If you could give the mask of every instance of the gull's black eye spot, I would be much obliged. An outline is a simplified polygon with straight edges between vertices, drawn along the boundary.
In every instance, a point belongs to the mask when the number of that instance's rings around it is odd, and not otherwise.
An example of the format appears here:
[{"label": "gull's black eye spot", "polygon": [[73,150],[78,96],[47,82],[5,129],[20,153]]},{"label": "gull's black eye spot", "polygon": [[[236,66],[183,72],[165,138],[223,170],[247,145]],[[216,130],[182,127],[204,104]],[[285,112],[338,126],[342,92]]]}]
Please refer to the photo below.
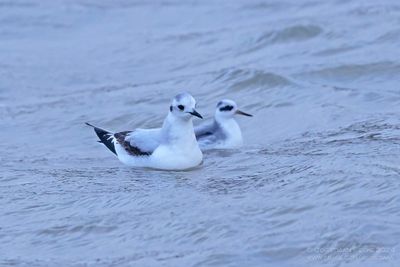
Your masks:
[{"label": "gull's black eye spot", "polygon": [[232,107],[234,106],[229,105],[225,106],[219,109],[221,111],[230,111],[234,108]]},{"label": "gull's black eye spot", "polygon": [[184,110],[184,106],[182,105],[178,105],[178,107],[181,111]]}]

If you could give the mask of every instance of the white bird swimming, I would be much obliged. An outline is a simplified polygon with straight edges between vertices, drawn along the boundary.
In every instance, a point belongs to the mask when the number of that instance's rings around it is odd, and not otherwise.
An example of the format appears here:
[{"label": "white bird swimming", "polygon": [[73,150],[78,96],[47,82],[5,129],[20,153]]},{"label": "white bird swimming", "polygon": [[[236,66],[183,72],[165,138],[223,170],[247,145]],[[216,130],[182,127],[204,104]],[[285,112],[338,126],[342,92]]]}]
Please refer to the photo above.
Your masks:
[{"label": "white bird swimming", "polygon": [[116,133],[112,133],[94,126],[88,123],[85,124],[93,127],[95,132],[103,144],[118,157],[121,162],[127,165],[137,167],[146,167],[165,170],[182,170],[194,167],[201,163],[203,156],[195,137],[192,119],[193,116],[203,118],[195,109],[196,103],[195,99],[188,93],[182,93],[175,96],[170,107],[170,110],[161,128],[153,129],[137,129],[133,131],[127,131]]},{"label": "white bird swimming", "polygon": [[237,105],[233,100],[225,99],[218,102],[217,107],[214,118],[212,122],[208,123],[195,127],[195,131],[196,137],[202,150],[211,149],[225,149],[236,148],[242,146],[243,140],[240,128],[234,117],[236,114],[253,117],[252,115],[239,110],[238,111]]}]

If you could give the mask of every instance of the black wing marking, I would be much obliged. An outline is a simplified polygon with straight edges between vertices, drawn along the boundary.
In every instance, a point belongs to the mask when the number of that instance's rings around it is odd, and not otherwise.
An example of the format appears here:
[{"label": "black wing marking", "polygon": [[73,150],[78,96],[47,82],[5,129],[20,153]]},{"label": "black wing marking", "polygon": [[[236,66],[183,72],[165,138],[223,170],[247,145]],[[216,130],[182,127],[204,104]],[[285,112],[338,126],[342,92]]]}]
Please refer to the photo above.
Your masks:
[{"label": "black wing marking", "polygon": [[133,156],[147,156],[151,155],[151,152],[147,152],[143,151],[139,148],[135,146],[132,146],[130,142],[126,140],[127,135],[133,131],[125,131],[123,132],[115,133],[114,136],[117,142],[124,148],[127,153]]},{"label": "black wing marking", "polygon": [[110,151],[116,155],[117,155],[113,141],[113,133],[109,132],[105,130],[92,125],[88,123],[85,124],[92,127],[93,127],[94,130],[96,134],[99,138],[100,140],[99,142],[105,145]]}]

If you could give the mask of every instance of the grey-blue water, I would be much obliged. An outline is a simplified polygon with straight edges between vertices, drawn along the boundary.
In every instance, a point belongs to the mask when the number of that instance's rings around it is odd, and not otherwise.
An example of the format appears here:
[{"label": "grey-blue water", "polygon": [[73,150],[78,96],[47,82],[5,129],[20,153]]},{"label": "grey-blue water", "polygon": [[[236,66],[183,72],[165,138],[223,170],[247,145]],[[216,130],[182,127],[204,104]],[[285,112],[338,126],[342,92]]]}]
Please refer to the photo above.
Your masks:
[{"label": "grey-blue water", "polygon": [[[178,1],[174,0],[138,1],[114,0],[0,0],[0,266],[344,266],[398,266],[400,257],[400,2],[396,0],[373,1],[307,0]],[[238,118],[246,143],[241,150],[207,152],[202,166],[192,171],[170,172],[134,169],[124,166],[105,148],[97,144],[93,131],[84,125],[85,120],[112,130],[125,130],[140,127],[158,127],[168,111],[170,98],[180,91],[190,91],[198,101],[198,110],[209,118],[213,115],[215,104],[222,98],[233,98],[243,110],[253,114],[253,118]]]}]

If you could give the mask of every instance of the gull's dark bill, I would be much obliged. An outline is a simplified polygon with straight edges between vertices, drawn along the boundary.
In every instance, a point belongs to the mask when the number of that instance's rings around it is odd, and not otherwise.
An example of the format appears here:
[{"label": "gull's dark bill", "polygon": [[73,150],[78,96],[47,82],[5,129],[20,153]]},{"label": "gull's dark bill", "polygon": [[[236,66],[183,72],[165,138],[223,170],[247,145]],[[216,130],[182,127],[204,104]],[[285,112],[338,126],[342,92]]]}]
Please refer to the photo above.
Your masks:
[{"label": "gull's dark bill", "polygon": [[201,119],[203,119],[202,115],[200,114],[195,110],[191,111],[193,112],[189,112],[190,114],[197,117]]}]

